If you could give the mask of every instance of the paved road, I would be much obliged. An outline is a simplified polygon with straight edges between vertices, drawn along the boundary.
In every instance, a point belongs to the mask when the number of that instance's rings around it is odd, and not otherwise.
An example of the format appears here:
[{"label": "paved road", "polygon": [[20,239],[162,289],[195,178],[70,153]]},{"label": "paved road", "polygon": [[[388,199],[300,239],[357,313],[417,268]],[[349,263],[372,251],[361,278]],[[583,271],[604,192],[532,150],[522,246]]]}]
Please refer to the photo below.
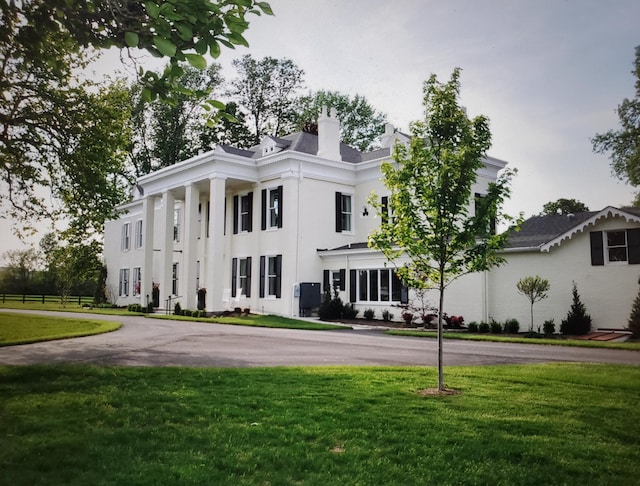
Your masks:
[{"label": "paved road", "polygon": [[[387,336],[375,331],[311,331],[259,328],[117,316],[70,313],[43,313],[48,315],[110,320],[123,322],[123,326],[119,331],[95,336],[0,348],[0,364],[87,363],[105,365],[151,366],[238,367],[316,365],[422,365],[433,366],[437,364],[436,341],[431,339]],[[444,365],[479,365],[551,362],[555,361],[594,362],[640,365],[640,352],[600,349],[446,340],[444,344]]]}]

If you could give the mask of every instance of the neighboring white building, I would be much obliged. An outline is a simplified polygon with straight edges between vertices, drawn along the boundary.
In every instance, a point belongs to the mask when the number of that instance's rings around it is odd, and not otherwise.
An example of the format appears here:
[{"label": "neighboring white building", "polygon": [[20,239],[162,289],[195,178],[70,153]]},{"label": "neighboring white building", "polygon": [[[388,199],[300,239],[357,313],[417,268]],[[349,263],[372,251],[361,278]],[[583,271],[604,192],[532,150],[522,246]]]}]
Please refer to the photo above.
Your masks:
[{"label": "neighboring white building", "polygon": [[[198,289],[206,289],[205,310],[218,311],[238,307],[258,312],[290,316],[300,316],[301,296],[333,283],[340,289],[342,300],[361,310],[373,307],[378,318],[387,307],[399,318],[400,312],[395,306],[406,299],[407,294],[381,254],[366,247],[367,235],[381,223],[367,200],[373,190],[384,199],[388,193],[381,181],[380,164],[391,157],[391,149],[396,142],[407,143],[408,137],[388,126],[381,140],[382,148],[364,154],[340,142],[338,120],[334,112],[328,115],[325,110],[318,120],[318,136],[302,132],[280,138],[265,136],[260,145],[246,151],[224,146],[139,178],[137,182],[133,201],[121,206],[122,216],[105,225],[105,259],[108,270],[108,290],[117,306],[135,303],[146,305],[153,297],[153,287],[157,287],[159,307],[179,302],[183,308],[196,309]],[[474,274],[461,279],[448,292],[446,310],[451,314],[463,314],[467,320],[484,320],[490,314],[486,297],[487,274]],[[471,193],[482,195],[506,163],[488,156]]]}]

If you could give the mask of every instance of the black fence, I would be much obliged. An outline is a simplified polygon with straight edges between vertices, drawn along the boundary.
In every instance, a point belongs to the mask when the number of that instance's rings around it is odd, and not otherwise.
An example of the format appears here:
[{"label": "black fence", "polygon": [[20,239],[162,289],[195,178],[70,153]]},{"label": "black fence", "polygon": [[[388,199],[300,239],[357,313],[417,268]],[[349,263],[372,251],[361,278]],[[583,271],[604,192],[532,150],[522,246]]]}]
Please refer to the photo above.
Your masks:
[{"label": "black fence", "polygon": [[[19,302],[23,303],[32,302],[36,302],[44,304],[47,303],[60,303],[62,298],[58,295],[53,295],[21,294],[2,294],[2,303],[13,302]],[[66,302],[71,303],[78,302],[78,305],[92,305],[94,297],[92,296],[78,296],[67,296]]]}]

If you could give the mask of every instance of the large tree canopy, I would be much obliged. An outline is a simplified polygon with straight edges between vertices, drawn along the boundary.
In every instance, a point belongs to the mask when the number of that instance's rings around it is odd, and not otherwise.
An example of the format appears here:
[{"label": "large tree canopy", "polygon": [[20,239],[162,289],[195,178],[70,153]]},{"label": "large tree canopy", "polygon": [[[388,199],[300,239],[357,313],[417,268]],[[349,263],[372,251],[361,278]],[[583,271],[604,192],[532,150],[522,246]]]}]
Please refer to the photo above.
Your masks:
[{"label": "large tree canopy", "polygon": [[[391,218],[374,194],[369,201],[377,207],[381,218],[381,226],[369,236],[369,245],[382,251],[387,258],[397,266],[397,270],[404,282],[413,288],[436,288],[439,293],[438,346],[438,389],[444,390],[442,367],[442,342],[444,294],[449,283],[464,274],[486,269],[503,261],[496,252],[506,243],[506,234],[497,235],[492,230],[493,222],[501,216],[500,209],[505,198],[509,195],[510,171],[503,173],[496,183],[490,184],[485,195],[476,199],[473,211],[472,188],[477,179],[477,171],[484,167],[484,156],[492,143],[487,117],[481,116],[469,119],[464,108],[458,102],[460,90],[459,69],[455,69],[448,83],[440,83],[433,74],[424,85],[425,120],[412,123],[410,146],[396,145],[392,163],[385,163],[382,167],[384,185],[390,191],[389,204],[393,216]],[[409,261],[402,265],[405,256]]]},{"label": "large tree canopy", "polygon": [[[129,111],[114,94],[96,95],[99,87],[77,76],[86,65],[89,52],[94,58],[96,50],[112,47],[124,49],[137,48],[171,61],[162,74],[141,71],[142,95],[149,100],[160,97],[174,103],[180,95],[191,92],[177,87],[176,80],[184,71],[179,62],[184,61],[198,68],[206,68],[205,53],[217,58],[221,46],[247,45],[242,33],[248,28],[247,14],[272,13],[268,3],[251,0],[194,0],[175,2],[117,0],[0,0],[0,169],[1,177],[0,204],[7,207],[4,215],[29,219],[46,214],[44,199],[50,194],[61,199],[66,213],[89,215],[95,210],[94,190],[107,186],[113,189],[122,173],[122,145],[130,135],[123,131],[116,109],[124,109],[124,116]],[[222,107],[220,103],[211,102],[214,107]],[[92,221],[91,227],[99,225],[99,221]],[[97,183],[92,177],[98,173]]]},{"label": "large tree canopy", "polygon": [[559,198],[561,199],[544,204],[543,209],[540,215],[552,215],[559,214],[564,215],[584,212],[588,212],[589,208],[583,203],[575,199]]},{"label": "large tree canopy", "polygon": [[616,130],[610,130],[602,134],[598,134],[592,139],[593,149],[596,153],[608,154],[611,160],[611,165],[613,173],[622,180],[628,181],[632,186],[640,186],[640,46],[636,46],[635,51],[635,59],[633,73],[636,77],[635,86],[635,96],[632,100],[625,98],[616,109],[620,123],[620,128]]}]

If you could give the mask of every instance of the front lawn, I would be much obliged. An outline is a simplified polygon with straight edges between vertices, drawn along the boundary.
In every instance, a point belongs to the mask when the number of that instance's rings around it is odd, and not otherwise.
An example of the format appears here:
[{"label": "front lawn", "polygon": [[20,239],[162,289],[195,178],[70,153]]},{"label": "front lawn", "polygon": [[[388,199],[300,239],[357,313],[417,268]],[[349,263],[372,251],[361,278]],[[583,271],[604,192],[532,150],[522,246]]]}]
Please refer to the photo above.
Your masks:
[{"label": "front lawn", "polygon": [[640,441],[640,367],[578,364],[446,368],[446,382],[462,394],[443,397],[423,396],[416,392],[437,382],[435,368],[377,368],[331,367],[256,369],[211,369],[56,366],[0,367],[0,467],[4,484],[100,485],[217,484],[403,485],[418,484],[616,485],[637,484],[640,471],[638,452]]},{"label": "front lawn", "polygon": [[91,335],[114,331],[121,327],[121,323],[95,320],[54,317],[31,314],[13,313],[0,312],[0,346],[23,344]]},{"label": "front lawn", "polygon": [[324,323],[317,321],[306,321],[271,315],[250,315],[211,317],[195,317],[158,314],[146,314],[145,316],[151,318],[212,323],[231,325],[236,325],[273,328],[312,330],[341,330],[350,329],[347,326]]}]

